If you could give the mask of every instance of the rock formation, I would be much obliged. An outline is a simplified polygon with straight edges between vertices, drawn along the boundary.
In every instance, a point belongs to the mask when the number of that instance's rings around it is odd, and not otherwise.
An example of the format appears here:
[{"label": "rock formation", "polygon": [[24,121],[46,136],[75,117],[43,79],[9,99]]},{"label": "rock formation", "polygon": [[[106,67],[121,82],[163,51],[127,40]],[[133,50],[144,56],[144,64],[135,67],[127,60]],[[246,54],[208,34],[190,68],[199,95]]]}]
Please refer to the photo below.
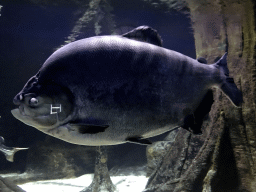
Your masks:
[{"label": "rock formation", "polygon": [[[195,136],[180,130],[175,141],[156,170],[150,177],[145,192],[191,191],[233,191],[255,191],[256,187],[255,162],[256,164],[256,130],[256,69],[255,60],[256,56],[255,41],[255,6],[251,0],[238,1],[234,0],[221,1],[217,0],[212,1],[192,0],[187,0],[187,4],[190,11],[194,33],[197,57],[203,57],[207,59],[208,63],[214,63],[224,52],[228,52],[228,63],[230,72],[239,88],[243,93],[244,102],[241,108],[235,108],[219,90],[214,90],[214,102],[210,114],[210,122],[203,123],[203,136]],[[190,158],[192,154],[196,157]]]},{"label": "rock formation", "polygon": [[4,178],[0,176],[0,191],[3,192],[26,192],[23,190],[12,182],[11,180]]}]

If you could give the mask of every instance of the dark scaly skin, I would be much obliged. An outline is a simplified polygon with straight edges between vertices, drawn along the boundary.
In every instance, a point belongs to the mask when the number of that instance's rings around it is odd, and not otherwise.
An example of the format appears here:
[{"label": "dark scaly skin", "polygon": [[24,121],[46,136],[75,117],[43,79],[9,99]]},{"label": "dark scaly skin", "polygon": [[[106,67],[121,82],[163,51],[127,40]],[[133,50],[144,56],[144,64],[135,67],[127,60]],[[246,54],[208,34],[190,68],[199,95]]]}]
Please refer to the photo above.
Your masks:
[{"label": "dark scaly skin", "polygon": [[[185,118],[196,110],[208,90],[213,86],[220,87],[226,79],[216,65],[206,65],[179,53],[151,44],[128,39],[121,36],[99,36],[76,41],[65,46],[53,53],[46,61],[32,81],[14,99],[16,103],[21,102],[20,95],[25,95],[25,92],[36,92],[40,95],[44,93],[50,102],[62,104],[65,113],[60,119],[61,113],[48,117],[54,122],[50,125],[30,125],[46,133],[69,142],[84,145],[111,145],[123,143],[130,137],[146,138],[158,135],[178,126],[182,126]],[[78,127],[82,125],[108,125],[108,128],[100,129],[98,133],[87,133]],[[61,91],[56,93],[52,92],[49,86]]]}]

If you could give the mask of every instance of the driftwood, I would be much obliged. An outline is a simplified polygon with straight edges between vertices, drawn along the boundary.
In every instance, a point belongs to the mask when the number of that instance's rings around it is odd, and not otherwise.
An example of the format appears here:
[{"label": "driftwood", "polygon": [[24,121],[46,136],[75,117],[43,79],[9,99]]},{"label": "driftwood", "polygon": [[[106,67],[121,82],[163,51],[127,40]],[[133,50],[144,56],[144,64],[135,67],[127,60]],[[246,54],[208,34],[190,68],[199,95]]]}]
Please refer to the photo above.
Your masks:
[{"label": "driftwood", "polygon": [[102,192],[100,191],[109,192],[116,192],[116,189],[112,182],[110,178],[109,172],[107,166],[107,152],[106,147],[102,146],[97,147],[97,149],[98,154],[96,158],[95,165],[94,177],[92,182],[90,186],[80,192]]},{"label": "driftwood", "polygon": [[[233,0],[224,1],[212,0],[203,1],[199,0],[187,0],[187,5],[190,11],[190,15],[194,32],[197,58],[204,57],[209,63],[213,63],[226,52],[228,52],[228,64],[230,73],[238,87],[242,91],[244,102],[241,108],[235,108],[219,90],[214,90],[214,102],[209,116],[211,121],[203,125],[203,135],[198,137],[192,135],[190,139],[187,134],[180,131],[177,136],[176,140],[163,159],[156,171],[151,175],[145,192],[176,192],[187,191],[196,192],[221,191],[244,192],[255,191],[256,187],[256,172],[255,168],[256,160],[256,89],[256,68],[255,61],[256,55],[255,44],[256,28],[255,18],[256,10],[252,0],[237,1]],[[191,159],[193,152],[195,155],[194,159]],[[197,145],[197,143],[203,143],[203,145]]]}]

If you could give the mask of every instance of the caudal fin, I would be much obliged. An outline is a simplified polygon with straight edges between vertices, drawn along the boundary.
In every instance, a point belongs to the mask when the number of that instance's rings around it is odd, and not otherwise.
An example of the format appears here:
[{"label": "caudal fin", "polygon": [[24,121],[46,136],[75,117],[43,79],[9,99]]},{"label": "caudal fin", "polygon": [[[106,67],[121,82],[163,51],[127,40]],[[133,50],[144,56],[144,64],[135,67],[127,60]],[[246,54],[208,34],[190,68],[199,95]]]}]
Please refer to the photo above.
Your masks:
[{"label": "caudal fin", "polygon": [[14,160],[14,155],[15,153],[11,154],[5,154],[6,158],[6,160],[10,161],[8,162],[13,162]]},{"label": "caudal fin", "polygon": [[223,83],[220,87],[221,90],[223,91],[236,107],[240,107],[243,101],[242,92],[239,90],[238,89],[235,83],[233,78],[229,77],[229,70],[227,64],[227,53],[225,53],[215,64],[217,68],[219,68],[221,75],[224,75],[225,77],[225,79]]},{"label": "caudal fin", "polygon": [[15,153],[21,150],[26,150],[30,148],[18,148],[14,147],[16,148],[8,147],[4,146],[5,150],[1,151],[5,154],[6,157],[6,161],[7,160],[11,162],[12,162],[14,161],[14,157]]}]

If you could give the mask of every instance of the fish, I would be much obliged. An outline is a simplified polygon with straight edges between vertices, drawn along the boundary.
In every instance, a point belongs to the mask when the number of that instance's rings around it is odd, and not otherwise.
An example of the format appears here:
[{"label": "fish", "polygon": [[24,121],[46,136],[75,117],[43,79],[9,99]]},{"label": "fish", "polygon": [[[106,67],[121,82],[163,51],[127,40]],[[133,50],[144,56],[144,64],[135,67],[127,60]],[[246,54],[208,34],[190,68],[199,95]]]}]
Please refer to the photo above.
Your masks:
[{"label": "fish", "polygon": [[0,151],[5,155],[6,159],[7,160],[11,162],[14,162],[14,157],[15,153],[21,150],[26,150],[30,148],[24,148],[12,147],[8,147],[4,145],[4,139],[1,135],[0,137]]},{"label": "fish", "polygon": [[200,134],[203,120],[210,110],[213,99],[211,89],[215,87],[221,90],[236,107],[241,107],[243,101],[242,93],[237,87],[233,79],[229,75],[229,70],[227,64],[227,52],[215,63],[209,65],[205,59],[197,60],[172,50],[167,49],[162,46],[162,39],[156,30],[148,26],[140,26],[122,35],[115,35],[95,36],[75,41],[64,46],[53,53],[44,63],[36,74],[30,78],[21,91],[14,97],[13,102],[19,107],[11,111],[14,117],[27,125],[31,126],[46,134],[73,144],[94,146],[109,145],[115,145],[129,142],[138,144],[147,145],[151,144],[150,138],[180,127],[185,128],[195,134]]}]

